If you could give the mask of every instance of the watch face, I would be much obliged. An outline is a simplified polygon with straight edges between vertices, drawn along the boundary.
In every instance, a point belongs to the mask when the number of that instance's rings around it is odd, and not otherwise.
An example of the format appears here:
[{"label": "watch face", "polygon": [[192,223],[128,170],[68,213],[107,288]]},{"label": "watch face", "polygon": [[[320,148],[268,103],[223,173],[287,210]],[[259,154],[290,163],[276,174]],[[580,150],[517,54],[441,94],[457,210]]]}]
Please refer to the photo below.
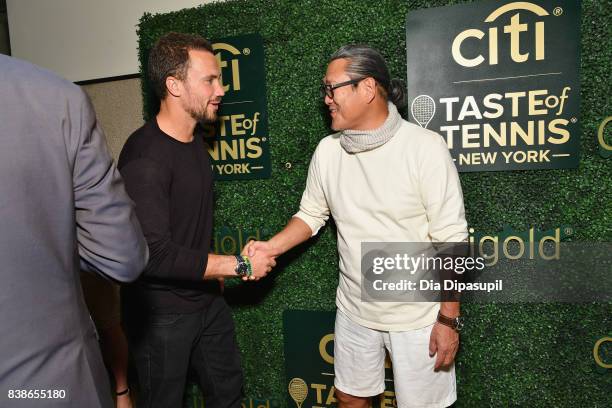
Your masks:
[{"label": "watch face", "polygon": [[242,260],[240,261],[239,261],[235,269],[236,273],[240,276],[244,276],[246,275],[248,271],[248,267],[246,263]]}]

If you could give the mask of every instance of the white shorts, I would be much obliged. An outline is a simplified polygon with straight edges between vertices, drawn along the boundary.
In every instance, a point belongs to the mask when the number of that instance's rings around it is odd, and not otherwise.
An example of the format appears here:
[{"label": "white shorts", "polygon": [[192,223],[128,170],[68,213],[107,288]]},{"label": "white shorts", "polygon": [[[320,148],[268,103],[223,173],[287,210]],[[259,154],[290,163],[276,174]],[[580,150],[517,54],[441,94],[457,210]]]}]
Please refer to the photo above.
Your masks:
[{"label": "white shorts", "polygon": [[434,371],[435,357],[429,357],[429,345],[430,335],[433,325],[421,329],[399,332],[379,331],[362,326],[352,321],[344,314],[338,310],[336,314],[334,348],[335,388],[347,394],[359,397],[369,397],[381,394],[385,389],[385,347],[389,352],[392,364],[396,399],[398,408],[415,407],[431,408],[438,407],[447,407],[456,401],[456,385],[454,364],[446,370]]}]

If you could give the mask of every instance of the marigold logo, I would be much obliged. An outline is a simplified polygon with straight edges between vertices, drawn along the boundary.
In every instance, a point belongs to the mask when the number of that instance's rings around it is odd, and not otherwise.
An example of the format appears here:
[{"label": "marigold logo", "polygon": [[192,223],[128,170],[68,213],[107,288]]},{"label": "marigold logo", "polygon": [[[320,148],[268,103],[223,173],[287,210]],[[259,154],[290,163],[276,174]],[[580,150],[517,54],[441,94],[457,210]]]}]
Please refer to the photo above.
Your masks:
[{"label": "marigold logo", "polygon": [[612,368],[612,363],[607,363],[601,359],[600,353],[600,349],[604,343],[608,342],[612,342],[612,337],[603,337],[596,342],[594,346],[593,352],[593,356],[596,363],[600,366],[604,368],[608,369]]},{"label": "marigold logo", "polygon": [[597,135],[598,140],[600,147],[600,155],[605,158],[612,157],[612,144],[606,141],[605,131],[607,126],[612,120],[612,116],[609,116],[603,120],[599,127]]}]

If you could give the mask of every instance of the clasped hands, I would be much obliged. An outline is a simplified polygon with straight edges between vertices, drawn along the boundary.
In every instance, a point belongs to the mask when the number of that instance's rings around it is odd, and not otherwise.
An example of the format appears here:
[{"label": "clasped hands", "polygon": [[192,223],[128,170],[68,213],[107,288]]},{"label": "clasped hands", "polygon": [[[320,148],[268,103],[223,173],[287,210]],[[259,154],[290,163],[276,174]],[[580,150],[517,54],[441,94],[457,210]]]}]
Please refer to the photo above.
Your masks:
[{"label": "clasped hands", "polygon": [[247,280],[256,281],[266,276],[276,264],[275,258],[280,254],[269,242],[263,241],[255,241],[251,240],[246,244],[241,253],[244,256],[248,256],[250,261],[253,273],[250,277],[243,277],[242,280],[247,281]]}]

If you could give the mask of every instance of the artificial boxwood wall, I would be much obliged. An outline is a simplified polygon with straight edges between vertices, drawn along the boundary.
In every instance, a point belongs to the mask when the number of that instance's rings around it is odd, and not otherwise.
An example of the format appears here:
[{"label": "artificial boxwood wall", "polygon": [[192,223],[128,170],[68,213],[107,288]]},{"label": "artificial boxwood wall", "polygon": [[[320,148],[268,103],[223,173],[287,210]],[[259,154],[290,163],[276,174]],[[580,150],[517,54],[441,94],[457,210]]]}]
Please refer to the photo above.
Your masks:
[{"label": "artificial boxwood wall", "polygon": [[[196,33],[212,39],[258,32],[264,37],[267,93],[272,164],[272,177],[265,180],[218,182],[215,187],[216,201],[215,224],[248,230],[263,229],[270,234],[281,229],[296,210],[305,184],[309,160],[319,140],[330,132],[317,88],[324,73],[328,56],[343,44],[355,42],[366,43],[378,48],[385,56],[394,77],[406,78],[405,17],[411,10],[459,3],[455,1],[269,0],[235,0],[159,15],[144,14],[138,29],[141,67],[145,75],[147,52],[158,37],[169,31]],[[592,356],[595,340],[612,333],[612,308],[610,304],[468,304],[462,308],[468,319],[457,364],[459,407],[506,406],[612,407],[612,372],[597,367]],[[533,227],[543,231],[562,225],[572,227],[571,241],[598,242],[611,240],[612,188],[612,160],[600,157],[596,135],[600,122],[610,113],[611,1],[592,1],[582,3],[581,46],[581,110],[582,134],[580,167],[572,170],[533,171],[461,174],[468,222],[475,230],[494,234],[508,225],[520,232]],[[272,276],[252,287],[233,287],[227,292],[233,307],[246,377],[246,395],[256,398],[272,398],[286,402],[283,353],[282,312],[286,309],[333,310],[338,271],[335,230],[330,224],[317,237],[283,257]],[[156,113],[151,91],[144,80],[145,120]],[[612,361],[611,342],[600,350],[603,358]]]}]

